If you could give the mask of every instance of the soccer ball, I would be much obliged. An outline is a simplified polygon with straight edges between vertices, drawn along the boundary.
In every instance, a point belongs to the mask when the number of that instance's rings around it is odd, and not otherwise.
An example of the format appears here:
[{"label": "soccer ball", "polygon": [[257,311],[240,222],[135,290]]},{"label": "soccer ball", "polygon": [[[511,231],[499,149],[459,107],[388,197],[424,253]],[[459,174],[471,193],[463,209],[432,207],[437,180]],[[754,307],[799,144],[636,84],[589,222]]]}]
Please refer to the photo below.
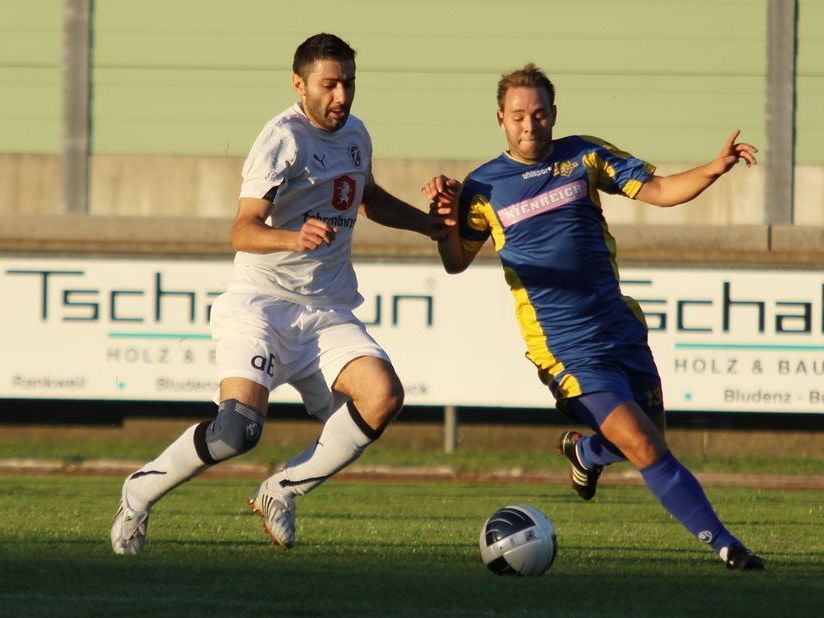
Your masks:
[{"label": "soccer ball", "polygon": [[557,540],[554,526],[543,512],[529,505],[510,505],[499,510],[488,517],[481,527],[479,541],[481,557],[485,565],[494,573],[500,575],[513,575],[534,576],[543,575],[552,564],[557,553]]}]

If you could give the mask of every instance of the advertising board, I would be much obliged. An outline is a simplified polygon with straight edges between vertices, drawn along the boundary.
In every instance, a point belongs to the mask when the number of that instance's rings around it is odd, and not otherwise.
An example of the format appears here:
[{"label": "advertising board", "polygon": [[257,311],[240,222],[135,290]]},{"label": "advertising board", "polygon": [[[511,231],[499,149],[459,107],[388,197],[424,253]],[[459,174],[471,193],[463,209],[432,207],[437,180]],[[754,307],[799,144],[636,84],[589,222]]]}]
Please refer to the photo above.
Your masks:
[{"label": "advertising board", "polygon": [[[2,359],[0,363],[0,397],[193,401],[211,400],[217,388],[214,351],[207,322],[212,301],[222,292],[232,267],[229,261],[2,258],[0,276]],[[667,408],[682,411],[824,412],[824,275],[813,272],[648,268],[622,268],[622,291],[640,301],[650,329],[650,343],[663,379]],[[381,263],[361,262],[356,267],[364,302],[355,312],[390,355],[404,383],[408,404],[523,407],[551,407],[554,402],[525,356],[502,271],[497,264],[477,264],[461,275],[446,275],[438,264]],[[300,401],[290,386],[273,392],[274,402]]]}]

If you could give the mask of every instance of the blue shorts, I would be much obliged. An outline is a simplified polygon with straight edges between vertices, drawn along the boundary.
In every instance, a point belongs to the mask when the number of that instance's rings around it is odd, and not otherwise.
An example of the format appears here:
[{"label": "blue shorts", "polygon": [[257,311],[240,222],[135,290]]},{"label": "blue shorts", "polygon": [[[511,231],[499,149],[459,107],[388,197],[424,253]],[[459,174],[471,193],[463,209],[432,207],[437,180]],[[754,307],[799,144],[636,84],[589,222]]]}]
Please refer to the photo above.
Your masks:
[{"label": "blue shorts", "polygon": [[609,414],[620,404],[633,401],[650,417],[654,417],[664,412],[661,382],[650,353],[648,362],[635,363],[631,365],[613,362],[605,363],[594,363],[588,366],[585,371],[590,376],[588,382],[592,384],[597,383],[597,387],[587,390],[581,395],[558,400],[557,406],[560,411],[597,431]]}]

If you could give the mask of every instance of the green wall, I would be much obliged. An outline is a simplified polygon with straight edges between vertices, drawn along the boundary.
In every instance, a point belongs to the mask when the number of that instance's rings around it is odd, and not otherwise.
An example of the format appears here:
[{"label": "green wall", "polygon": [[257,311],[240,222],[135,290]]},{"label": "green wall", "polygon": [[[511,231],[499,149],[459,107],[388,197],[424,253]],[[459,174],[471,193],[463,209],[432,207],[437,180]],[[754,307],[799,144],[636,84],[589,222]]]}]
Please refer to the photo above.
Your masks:
[{"label": "green wall", "polygon": [[798,164],[809,164],[824,165],[824,90],[824,0],[800,0],[799,7],[797,74],[796,160]]},{"label": "green wall", "polygon": [[[293,49],[308,35],[325,30],[340,34],[358,50],[358,94],[353,111],[367,122],[374,139],[376,156],[383,158],[486,158],[500,151],[503,141],[494,121],[496,81],[501,73],[533,60],[545,69],[557,84],[559,112],[557,135],[580,132],[598,135],[655,162],[697,162],[713,156],[729,130],[740,127],[748,140],[765,147],[766,0],[617,1],[391,0],[236,0],[95,0],[93,18],[93,57],[92,148],[98,154],[244,155],[261,125],[295,99],[289,87]],[[0,152],[57,152],[59,148],[61,0],[0,1],[0,89]],[[824,164],[824,122],[816,111],[824,106],[823,0],[800,1],[798,163]]]},{"label": "green wall", "polygon": [[61,0],[0,0],[0,152],[39,153],[56,153],[60,150],[61,112],[61,70],[62,4]]}]

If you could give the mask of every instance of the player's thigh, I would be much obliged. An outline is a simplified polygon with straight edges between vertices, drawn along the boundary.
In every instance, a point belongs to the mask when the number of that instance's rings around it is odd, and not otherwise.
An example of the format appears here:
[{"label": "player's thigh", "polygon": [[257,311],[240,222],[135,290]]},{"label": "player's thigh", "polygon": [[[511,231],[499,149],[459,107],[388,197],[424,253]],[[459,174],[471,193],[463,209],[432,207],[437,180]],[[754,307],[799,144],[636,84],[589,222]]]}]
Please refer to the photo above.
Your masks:
[{"label": "player's thigh", "polygon": [[629,387],[637,404],[663,436],[666,425],[666,420],[661,379],[649,348],[645,346],[633,348],[631,352],[622,355],[622,361],[627,378]]},{"label": "player's thigh", "polygon": [[660,413],[656,414],[649,417],[651,421],[656,427],[663,437],[666,435],[666,415],[663,411]]},{"label": "player's thigh", "polygon": [[275,333],[277,328],[288,329],[293,319],[288,305],[282,304],[287,310],[280,309],[262,295],[242,293],[227,293],[217,298],[213,306],[211,317],[211,330],[216,343],[217,376],[221,386],[218,400],[234,398],[263,412],[268,402],[268,393],[288,379],[288,366],[284,364],[283,354]]},{"label": "player's thigh", "polygon": [[311,371],[320,370],[330,386],[334,384],[347,366],[360,357],[380,358],[390,365],[388,355],[371,336],[366,330],[365,326],[351,311],[331,309],[312,313],[304,326],[304,332],[311,328],[314,333],[316,345],[314,351],[310,350],[314,355],[313,361],[307,365]]},{"label": "player's thigh", "polygon": [[646,372],[639,374],[630,373],[630,385],[635,397],[635,403],[663,437],[666,426],[666,417],[663,402],[661,381],[657,371],[653,373]]},{"label": "player's thigh", "polygon": [[255,410],[266,416],[268,408],[269,390],[262,385],[250,379],[239,377],[229,377],[221,380],[219,399],[222,402],[230,399],[234,399]]},{"label": "player's thigh", "polygon": [[[401,384],[386,353],[368,333],[364,324],[349,311],[331,310],[317,313],[308,322],[315,328],[317,348],[316,359],[306,367],[311,372],[319,370],[332,391],[354,402],[363,415],[382,414],[381,408],[401,405],[396,400],[402,400],[403,392]],[[295,377],[304,377],[303,371]]]}]

